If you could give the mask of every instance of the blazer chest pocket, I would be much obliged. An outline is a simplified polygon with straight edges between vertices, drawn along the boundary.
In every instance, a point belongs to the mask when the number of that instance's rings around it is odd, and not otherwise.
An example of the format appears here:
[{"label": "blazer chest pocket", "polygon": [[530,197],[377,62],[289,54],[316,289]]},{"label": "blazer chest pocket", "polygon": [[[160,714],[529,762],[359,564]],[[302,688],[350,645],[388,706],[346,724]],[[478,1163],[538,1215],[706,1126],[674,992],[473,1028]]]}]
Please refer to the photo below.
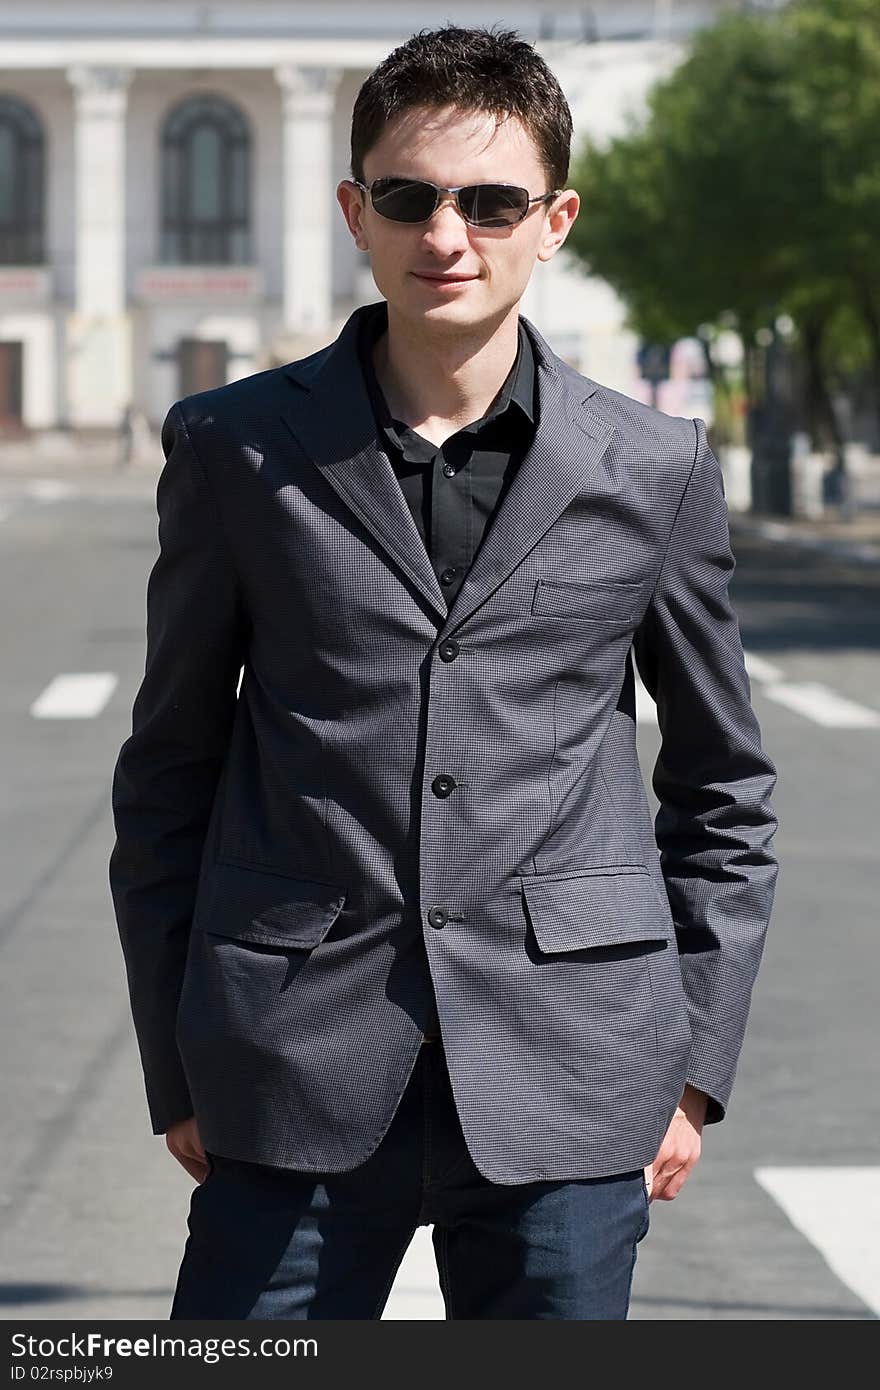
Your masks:
[{"label": "blazer chest pocket", "polygon": [[573,872],[520,876],[523,903],[538,946],[543,954],[628,945],[640,942],[671,942],[673,933],[668,905],[664,906],[646,865],[599,866]]},{"label": "blazer chest pocket", "polygon": [[213,863],[199,897],[193,925],[204,932],[263,944],[302,949],[314,948],[324,939],[342,909],[346,896],[345,889],[322,881],[293,877],[254,866],[222,861]]},{"label": "blazer chest pocket", "polygon": [[598,622],[625,622],[635,620],[642,584],[605,581],[577,581],[542,578],[536,582],[531,608],[532,614],[586,619]]}]

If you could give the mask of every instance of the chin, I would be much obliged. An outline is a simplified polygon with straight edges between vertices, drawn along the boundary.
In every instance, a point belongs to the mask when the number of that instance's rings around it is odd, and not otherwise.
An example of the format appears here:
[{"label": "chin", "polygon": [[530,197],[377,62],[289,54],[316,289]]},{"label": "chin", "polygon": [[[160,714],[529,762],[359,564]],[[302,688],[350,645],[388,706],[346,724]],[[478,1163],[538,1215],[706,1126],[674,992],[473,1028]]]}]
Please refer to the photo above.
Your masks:
[{"label": "chin", "polygon": [[463,306],[441,305],[432,307],[422,312],[420,316],[422,321],[429,324],[438,331],[448,330],[449,334],[459,334],[464,330],[474,329],[486,322],[490,315],[475,312],[473,308],[467,309]]},{"label": "chin", "polygon": [[413,317],[439,325],[444,323],[459,327],[480,323],[494,316],[494,311],[469,291],[459,298],[427,304],[420,296],[407,296],[407,317]]}]

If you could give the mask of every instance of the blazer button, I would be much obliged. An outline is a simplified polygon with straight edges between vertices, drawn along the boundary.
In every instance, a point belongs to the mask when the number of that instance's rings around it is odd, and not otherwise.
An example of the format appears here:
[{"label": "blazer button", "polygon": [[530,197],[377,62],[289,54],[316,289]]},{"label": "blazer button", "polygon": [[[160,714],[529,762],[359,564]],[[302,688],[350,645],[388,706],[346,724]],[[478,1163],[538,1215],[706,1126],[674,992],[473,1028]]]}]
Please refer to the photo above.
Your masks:
[{"label": "blazer button", "polygon": [[431,784],[433,790],[436,796],[444,798],[450,795],[457,785],[454,779],[450,775],[441,774],[434,778]]},{"label": "blazer button", "polygon": [[428,920],[431,925],[436,928],[442,927],[448,919],[448,913],[446,909],[440,906],[435,906],[428,910]]},{"label": "blazer button", "polygon": [[454,639],[445,639],[440,645],[438,649],[439,654],[442,660],[447,661],[453,660],[459,653],[460,647],[458,642]]}]

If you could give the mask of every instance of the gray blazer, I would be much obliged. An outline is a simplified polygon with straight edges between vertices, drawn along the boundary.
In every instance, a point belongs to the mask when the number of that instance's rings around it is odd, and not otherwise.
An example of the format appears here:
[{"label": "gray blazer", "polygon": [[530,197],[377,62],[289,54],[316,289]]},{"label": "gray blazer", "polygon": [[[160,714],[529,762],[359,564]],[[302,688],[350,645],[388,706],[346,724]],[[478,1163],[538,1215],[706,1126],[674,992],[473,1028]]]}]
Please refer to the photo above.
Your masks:
[{"label": "gray blazer", "polygon": [[[473,1162],[494,1183],[583,1178],[634,1169],[652,1161],[687,1080],[710,1094],[709,1120],[722,1119],[730,1093],[775,888],[773,764],[762,748],[728,584],[734,568],[722,478],[702,421],[668,417],[582,376],[558,358],[529,321],[539,381],[539,428],[450,610],[389,461],[381,452],[355,349],[361,308],[331,345],[304,359],[174,403],[162,427],[165,464],[157,486],[160,553],[148,581],[146,669],[114,774],[110,881],[154,1133],[194,1112],[206,1148],[229,1157],[302,1170],[345,1171],[364,1161],[384,1136],[412,1068],[435,993],[456,1105]],[[661,808],[653,825],[637,760],[633,658],[657,706],[662,744],[652,780]]]}]

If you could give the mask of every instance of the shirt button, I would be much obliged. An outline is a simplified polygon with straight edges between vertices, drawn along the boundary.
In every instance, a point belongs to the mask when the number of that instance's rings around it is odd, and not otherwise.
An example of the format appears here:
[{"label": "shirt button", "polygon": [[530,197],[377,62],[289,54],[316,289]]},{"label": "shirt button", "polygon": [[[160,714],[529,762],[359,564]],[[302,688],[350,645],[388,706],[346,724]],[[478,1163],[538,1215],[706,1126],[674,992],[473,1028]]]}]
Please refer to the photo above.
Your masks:
[{"label": "shirt button", "polygon": [[445,463],[443,467],[443,472],[445,476],[450,477],[454,476],[456,471],[455,466],[449,463]]},{"label": "shirt button", "polygon": [[450,585],[456,577],[458,571],[454,568],[450,567],[451,568],[444,569],[439,576],[441,584],[446,585]]},{"label": "shirt button", "polygon": [[443,798],[448,797],[457,785],[454,779],[450,775],[442,774],[434,778],[431,784],[432,789],[436,796]]}]

